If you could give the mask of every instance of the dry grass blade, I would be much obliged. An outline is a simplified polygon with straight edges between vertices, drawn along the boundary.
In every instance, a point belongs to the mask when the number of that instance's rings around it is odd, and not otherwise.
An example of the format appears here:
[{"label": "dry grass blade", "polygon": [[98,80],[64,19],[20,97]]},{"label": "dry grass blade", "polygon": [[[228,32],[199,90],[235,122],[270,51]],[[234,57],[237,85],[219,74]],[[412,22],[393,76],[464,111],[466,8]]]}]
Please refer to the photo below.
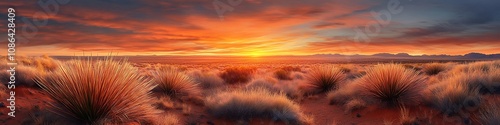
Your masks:
[{"label": "dry grass blade", "polygon": [[387,104],[390,106],[402,105],[407,104],[414,104],[420,101],[422,95],[422,91],[425,87],[425,78],[413,70],[407,69],[400,65],[396,64],[383,64],[375,67],[369,71],[366,75],[359,79],[358,83],[363,87],[367,95]]},{"label": "dry grass blade", "polygon": [[274,93],[262,88],[257,88],[253,89],[234,91],[220,92],[206,99],[206,103],[205,103],[208,108],[210,113],[217,117],[221,117],[226,118],[233,120],[247,120],[253,117],[261,117],[273,119],[283,121],[286,123],[299,124],[303,124],[310,123],[311,119],[307,116],[301,113],[299,105],[295,104],[292,100],[288,99],[286,95],[282,93]]},{"label": "dry grass blade", "polygon": [[142,76],[138,75],[136,69],[124,61],[114,61],[110,59],[96,61],[88,59],[89,60],[75,60],[70,63],[63,65],[52,74],[45,79],[37,78],[37,84],[55,101],[50,105],[54,112],[64,117],[70,117],[75,119],[82,123],[91,124],[99,123],[103,121],[118,122],[143,121],[152,117],[157,111],[149,104],[151,100],[150,93],[154,86],[150,84],[150,80],[145,80]]},{"label": "dry grass blade", "polygon": [[307,77],[306,77],[309,82],[310,85],[317,91],[321,93],[336,89],[338,86],[340,84],[346,80],[346,76],[342,70],[340,69],[328,66],[324,66],[326,67],[316,67],[312,69],[312,70]]}]

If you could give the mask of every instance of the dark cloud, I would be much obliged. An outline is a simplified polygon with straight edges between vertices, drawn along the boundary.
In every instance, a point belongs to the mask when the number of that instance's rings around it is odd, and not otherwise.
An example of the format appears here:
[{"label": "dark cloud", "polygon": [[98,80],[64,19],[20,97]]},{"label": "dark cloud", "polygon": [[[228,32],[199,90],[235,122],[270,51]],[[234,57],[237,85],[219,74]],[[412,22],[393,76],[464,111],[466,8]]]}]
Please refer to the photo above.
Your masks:
[{"label": "dark cloud", "polygon": [[[500,14],[498,10],[500,7],[500,1],[486,0],[468,1],[470,0],[444,0],[442,1],[425,1],[420,4],[425,5],[430,5],[430,3],[440,5],[436,7],[441,7],[449,11],[454,15],[449,15],[451,18],[439,21],[435,21],[431,26],[425,27],[418,27],[414,28],[406,29],[401,37],[412,37],[433,36],[437,36],[456,35],[463,32],[480,32],[485,30],[482,25],[500,25]],[[494,31],[492,32],[500,33],[500,31]],[[487,31],[486,33],[490,33],[493,31]]]},{"label": "dark cloud", "polygon": [[441,23],[433,26],[422,28],[414,28],[406,29],[406,31],[402,33],[405,34],[401,37],[403,38],[414,37],[435,36],[451,34],[459,33],[465,30],[466,30],[466,28],[460,27],[458,27],[449,23]]},{"label": "dark cloud", "polygon": [[326,23],[322,23],[314,25],[314,28],[319,29],[327,28],[331,28],[333,27],[345,25],[345,23],[332,22],[328,22]]}]

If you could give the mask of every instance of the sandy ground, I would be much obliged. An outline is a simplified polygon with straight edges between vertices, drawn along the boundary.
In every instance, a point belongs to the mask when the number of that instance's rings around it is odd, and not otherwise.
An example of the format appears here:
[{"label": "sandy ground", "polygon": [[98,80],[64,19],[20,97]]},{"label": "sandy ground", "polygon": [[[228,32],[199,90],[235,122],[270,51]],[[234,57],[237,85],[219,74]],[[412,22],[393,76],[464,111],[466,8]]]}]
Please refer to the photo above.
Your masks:
[{"label": "sandy ground", "polygon": [[[399,124],[400,113],[398,108],[382,108],[375,106],[369,106],[365,109],[354,111],[350,113],[344,113],[344,107],[337,105],[329,105],[329,102],[324,95],[318,95],[318,96],[306,98],[299,103],[301,108],[304,113],[313,117],[316,125],[381,125],[388,123]],[[41,109],[48,107],[48,103],[51,99],[38,88],[17,87],[16,90],[16,116],[14,119],[6,114],[10,111],[5,107],[0,107],[0,124],[21,124],[25,118],[30,117],[30,112],[36,105]],[[173,113],[178,115],[182,122],[180,123],[197,123],[203,125],[225,125],[244,124],[247,122],[239,121],[233,121],[215,118],[211,116],[206,112],[206,108],[202,105],[188,101],[182,103],[190,107],[190,112],[187,114],[183,113],[183,108],[166,109],[166,113]],[[449,125],[443,122],[443,116],[438,113],[438,111],[422,106],[410,107],[410,114],[418,117],[422,124],[429,124],[428,120],[434,125]],[[268,119],[252,119],[249,124],[252,125],[282,125],[282,122],[274,122]],[[6,101],[2,100],[5,105]]]},{"label": "sandy ground", "polygon": [[[48,107],[48,102],[52,100],[44,93],[44,92],[37,88],[17,87],[16,86],[15,92],[16,102],[15,118],[8,115],[7,114],[11,110],[6,107],[1,107],[0,108],[0,122],[1,124],[10,125],[18,125],[22,123],[25,118],[30,117],[31,110],[35,107],[39,107],[41,109]],[[4,103],[7,107],[8,103],[6,100],[1,100],[0,102]]]}]

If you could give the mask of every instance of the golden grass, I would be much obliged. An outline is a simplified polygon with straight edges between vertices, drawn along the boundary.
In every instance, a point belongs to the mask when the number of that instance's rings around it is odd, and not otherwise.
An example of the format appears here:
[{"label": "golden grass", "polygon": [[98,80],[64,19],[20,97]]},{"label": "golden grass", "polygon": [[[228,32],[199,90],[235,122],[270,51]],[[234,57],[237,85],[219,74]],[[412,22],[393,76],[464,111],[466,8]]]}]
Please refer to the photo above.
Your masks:
[{"label": "golden grass", "polygon": [[209,111],[209,113],[215,116],[235,120],[248,120],[254,117],[269,118],[269,119],[278,120],[291,124],[309,124],[312,122],[310,118],[301,113],[299,105],[288,99],[285,94],[281,93],[277,93],[269,92],[267,89],[257,88],[256,89],[227,91],[217,93],[214,95],[207,98],[205,104]]},{"label": "golden grass", "polygon": [[490,62],[478,62],[465,65],[461,65],[453,68],[451,72],[446,74],[440,77],[444,78],[438,78],[441,82],[434,80],[439,82],[436,83],[445,84],[440,86],[445,86],[451,83],[458,83],[463,84],[470,89],[478,89],[481,94],[487,93],[496,94],[500,92],[500,67],[496,66],[493,62],[489,61]]},{"label": "golden grass", "polygon": [[346,76],[342,70],[334,67],[328,66],[324,66],[322,67],[316,67],[312,69],[306,77],[310,86],[315,89],[314,90],[314,91],[319,93],[328,92],[337,89],[338,85],[343,83],[346,79]]},{"label": "golden grass", "polygon": [[390,106],[410,104],[417,104],[420,102],[422,95],[422,90],[424,90],[426,83],[426,81],[424,77],[420,75],[416,71],[409,69],[397,64],[380,64],[369,70],[366,75],[358,79],[357,82],[360,86],[364,88],[362,92],[370,97],[375,99]]},{"label": "golden grass", "polygon": [[146,121],[154,116],[158,112],[149,104],[152,100],[150,96],[150,92],[154,87],[149,80],[146,80],[141,76],[137,74],[137,70],[128,63],[124,61],[113,61],[109,58],[105,60],[77,60],[70,64],[62,65],[45,79],[41,78],[37,78],[38,84],[54,101],[50,105],[51,110],[57,114],[64,117],[73,118],[84,124],[98,124],[104,121],[114,123],[125,123],[135,121]]},{"label": "golden grass", "polygon": [[153,73],[154,82],[157,86],[156,89],[160,92],[173,97],[186,96],[196,96],[200,94],[200,89],[199,89],[197,84],[195,81],[185,74],[176,70],[170,69],[160,69],[162,70],[158,70]]},{"label": "golden grass", "polygon": [[497,71],[500,66],[498,62],[500,62],[500,61],[482,61],[480,62],[475,62],[467,64],[456,66],[452,70],[453,73],[462,73],[479,72],[485,72],[485,73],[489,72],[493,72]]},{"label": "golden grass", "polygon": [[[18,64],[16,67],[16,85],[32,87],[36,85],[34,78],[39,75],[42,79],[45,75],[50,74],[50,72],[58,68],[59,65],[61,65],[61,62],[57,60],[53,59],[46,55],[39,57],[31,57],[19,56],[15,59]],[[0,79],[4,80],[5,81],[9,81],[10,74],[5,70],[11,69],[10,68],[10,66],[7,66],[7,62],[8,62],[6,57],[1,57],[0,59],[2,64],[0,65],[0,69],[3,69],[0,73]]]},{"label": "golden grass", "polygon": [[500,91],[500,66],[495,62],[491,61],[487,61],[485,62],[478,62],[469,64],[454,68],[452,73],[451,74],[450,78],[454,79],[458,79],[462,81],[466,84],[471,88],[479,88],[480,93],[499,93]]},{"label": "golden grass", "polygon": [[50,57],[46,55],[42,55],[44,56],[36,57],[31,57],[19,56],[16,60],[16,61],[19,65],[23,65],[28,66],[35,67],[40,70],[52,71],[56,69],[61,63],[61,62]]}]

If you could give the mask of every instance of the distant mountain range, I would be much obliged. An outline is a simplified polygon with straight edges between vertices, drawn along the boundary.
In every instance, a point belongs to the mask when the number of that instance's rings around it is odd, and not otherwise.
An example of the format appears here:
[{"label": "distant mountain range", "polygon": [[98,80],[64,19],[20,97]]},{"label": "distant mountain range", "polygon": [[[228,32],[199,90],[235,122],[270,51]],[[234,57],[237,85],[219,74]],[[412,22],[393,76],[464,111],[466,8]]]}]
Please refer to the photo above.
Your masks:
[{"label": "distant mountain range", "polygon": [[[444,54],[438,55],[425,55],[413,56],[406,53],[399,53],[395,54],[385,53],[378,53],[371,55],[360,55],[326,54],[305,55],[295,56],[266,56],[255,58],[257,57],[237,56],[162,56],[118,56],[113,59],[125,59],[132,62],[139,63],[161,63],[184,64],[197,64],[220,63],[222,62],[227,63],[374,63],[387,62],[410,63],[442,62],[458,61],[456,62],[469,61],[496,60],[500,60],[500,54],[469,53],[464,55],[448,55]],[[57,59],[64,60],[74,59],[74,56],[53,56]],[[94,58],[107,58],[104,56],[97,57],[96,55]]]},{"label": "distant mountain range", "polygon": [[463,55],[448,55],[444,54],[438,55],[428,55],[414,56],[410,55],[407,53],[399,53],[395,54],[387,53],[379,53],[371,55],[357,55],[359,54],[353,55],[331,54],[316,54],[311,56],[318,57],[343,57],[362,58],[392,58],[397,59],[395,58],[402,59],[500,59],[500,53],[496,54],[489,54],[477,53],[473,52]]}]

